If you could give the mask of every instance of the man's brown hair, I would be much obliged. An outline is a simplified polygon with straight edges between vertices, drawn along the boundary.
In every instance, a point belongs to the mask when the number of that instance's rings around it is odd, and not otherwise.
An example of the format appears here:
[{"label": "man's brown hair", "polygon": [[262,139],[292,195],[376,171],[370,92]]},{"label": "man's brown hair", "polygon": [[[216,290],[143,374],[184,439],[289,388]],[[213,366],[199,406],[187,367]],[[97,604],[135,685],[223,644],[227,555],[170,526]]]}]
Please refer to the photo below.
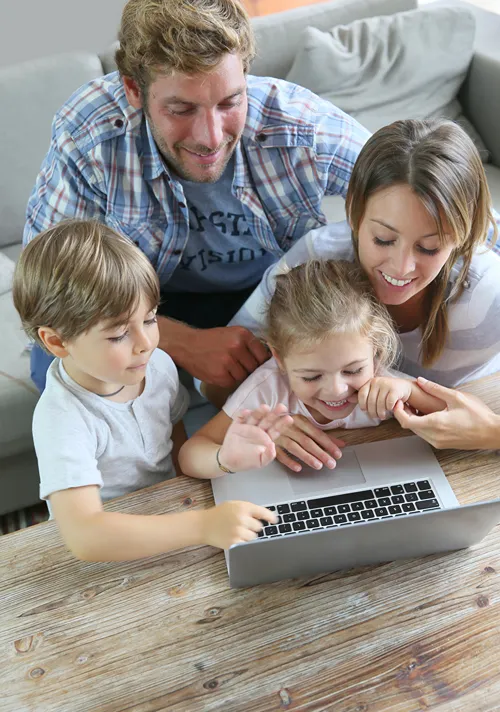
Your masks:
[{"label": "man's brown hair", "polygon": [[207,72],[215,68],[227,53],[239,54],[246,73],[255,53],[253,34],[248,14],[241,3],[236,0],[129,0],[124,8],[119,33],[119,48],[114,56],[121,75],[133,78],[145,94],[149,85],[157,74],[169,75],[175,72],[190,74]]}]

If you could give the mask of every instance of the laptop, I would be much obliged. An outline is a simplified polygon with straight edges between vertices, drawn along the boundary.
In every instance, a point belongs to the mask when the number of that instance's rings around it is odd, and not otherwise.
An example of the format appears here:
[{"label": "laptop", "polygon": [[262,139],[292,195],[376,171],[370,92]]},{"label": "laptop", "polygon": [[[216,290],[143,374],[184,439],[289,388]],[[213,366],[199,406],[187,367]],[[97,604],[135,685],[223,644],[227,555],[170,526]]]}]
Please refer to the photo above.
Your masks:
[{"label": "laptop", "polygon": [[225,554],[231,587],[243,587],[285,579],[330,572],[336,570],[466,548],[480,541],[500,520],[500,500],[464,506],[460,505],[430,446],[417,436],[344,447],[342,457],[333,471],[323,468],[320,472],[304,466],[301,473],[293,473],[276,461],[262,469],[230,474],[211,480],[216,505],[228,500],[243,500],[266,506],[279,516],[277,525],[267,524],[255,541],[232,546]]}]

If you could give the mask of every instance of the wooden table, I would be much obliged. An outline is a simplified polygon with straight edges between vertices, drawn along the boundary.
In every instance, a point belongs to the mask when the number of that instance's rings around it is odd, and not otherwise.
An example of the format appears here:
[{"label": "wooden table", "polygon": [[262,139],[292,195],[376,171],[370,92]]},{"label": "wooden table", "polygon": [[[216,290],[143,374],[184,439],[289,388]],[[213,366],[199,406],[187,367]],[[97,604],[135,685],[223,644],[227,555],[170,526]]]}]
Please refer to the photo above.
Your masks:
[{"label": "wooden table", "polygon": [[[374,566],[240,590],[230,590],[222,552],[205,546],[132,563],[92,564],[78,562],[64,551],[54,523],[46,523],[0,538],[1,571],[0,709],[4,712],[110,712],[205,711],[243,712],[284,710],[358,712],[414,712],[421,709],[443,712],[489,712],[500,708],[500,526],[475,548],[416,560]],[[437,455],[461,503],[500,497],[499,460],[497,454],[444,451]],[[210,484],[180,478],[112,502],[108,507],[126,512],[156,514],[212,505]],[[393,421],[376,428],[347,433],[349,441],[364,441],[404,435]],[[500,380],[490,378],[470,388],[500,413]]]}]

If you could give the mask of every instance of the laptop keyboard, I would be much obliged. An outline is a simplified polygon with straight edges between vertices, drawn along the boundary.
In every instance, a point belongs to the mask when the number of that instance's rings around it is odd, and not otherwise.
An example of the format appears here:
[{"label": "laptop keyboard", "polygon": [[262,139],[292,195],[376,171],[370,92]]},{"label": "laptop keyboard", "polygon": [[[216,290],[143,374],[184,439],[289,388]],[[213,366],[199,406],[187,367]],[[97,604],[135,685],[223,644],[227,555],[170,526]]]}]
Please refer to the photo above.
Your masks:
[{"label": "laptop keyboard", "polygon": [[268,509],[276,513],[279,521],[275,526],[263,521],[264,526],[258,537],[264,539],[317,530],[334,528],[376,520],[418,514],[425,511],[442,508],[428,480],[420,480],[359,491],[270,505],[266,505]]}]

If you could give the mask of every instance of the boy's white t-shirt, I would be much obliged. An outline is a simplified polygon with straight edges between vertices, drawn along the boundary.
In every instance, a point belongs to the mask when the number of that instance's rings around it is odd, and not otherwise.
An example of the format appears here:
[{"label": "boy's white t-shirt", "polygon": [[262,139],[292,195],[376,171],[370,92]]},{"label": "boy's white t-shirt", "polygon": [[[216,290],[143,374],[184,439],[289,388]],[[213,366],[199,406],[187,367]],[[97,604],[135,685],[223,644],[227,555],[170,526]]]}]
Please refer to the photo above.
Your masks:
[{"label": "boy's white t-shirt", "polygon": [[[306,407],[290,388],[287,376],[281,372],[275,359],[271,358],[252,373],[236,391],[228,399],[223,407],[224,412],[233,419],[239,411],[246,409],[255,409],[261,405],[266,404],[272,409],[281,403],[285,405],[291,415],[299,414],[303,415],[317,427],[322,430],[330,430],[336,428],[344,428],[349,429],[376,426],[382,423],[380,419],[372,418],[357,405],[347,417],[333,420],[324,424],[318,423]],[[405,374],[385,369],[379,375],[409,378]]]},{"label": "boy's white t-shirt", "polygon": [[146,368],[144,391],[139,397],[125,403],[114,402],[90,392],[79,385],[68,375],[59,359],[52,362],[47,373],[46,387],[35,409],[33,421],[33,434],[40,476],[40,497],[45,500],[56,491],[90,485],[99,485],[102,501],[114,498],[175,476],[171,456],[172,444],[171,437],[173,425],[181,420],[188,407],[189,397],[187,391],[179,382],[177,370],[171,358],[163,351],[155,349]]}]

